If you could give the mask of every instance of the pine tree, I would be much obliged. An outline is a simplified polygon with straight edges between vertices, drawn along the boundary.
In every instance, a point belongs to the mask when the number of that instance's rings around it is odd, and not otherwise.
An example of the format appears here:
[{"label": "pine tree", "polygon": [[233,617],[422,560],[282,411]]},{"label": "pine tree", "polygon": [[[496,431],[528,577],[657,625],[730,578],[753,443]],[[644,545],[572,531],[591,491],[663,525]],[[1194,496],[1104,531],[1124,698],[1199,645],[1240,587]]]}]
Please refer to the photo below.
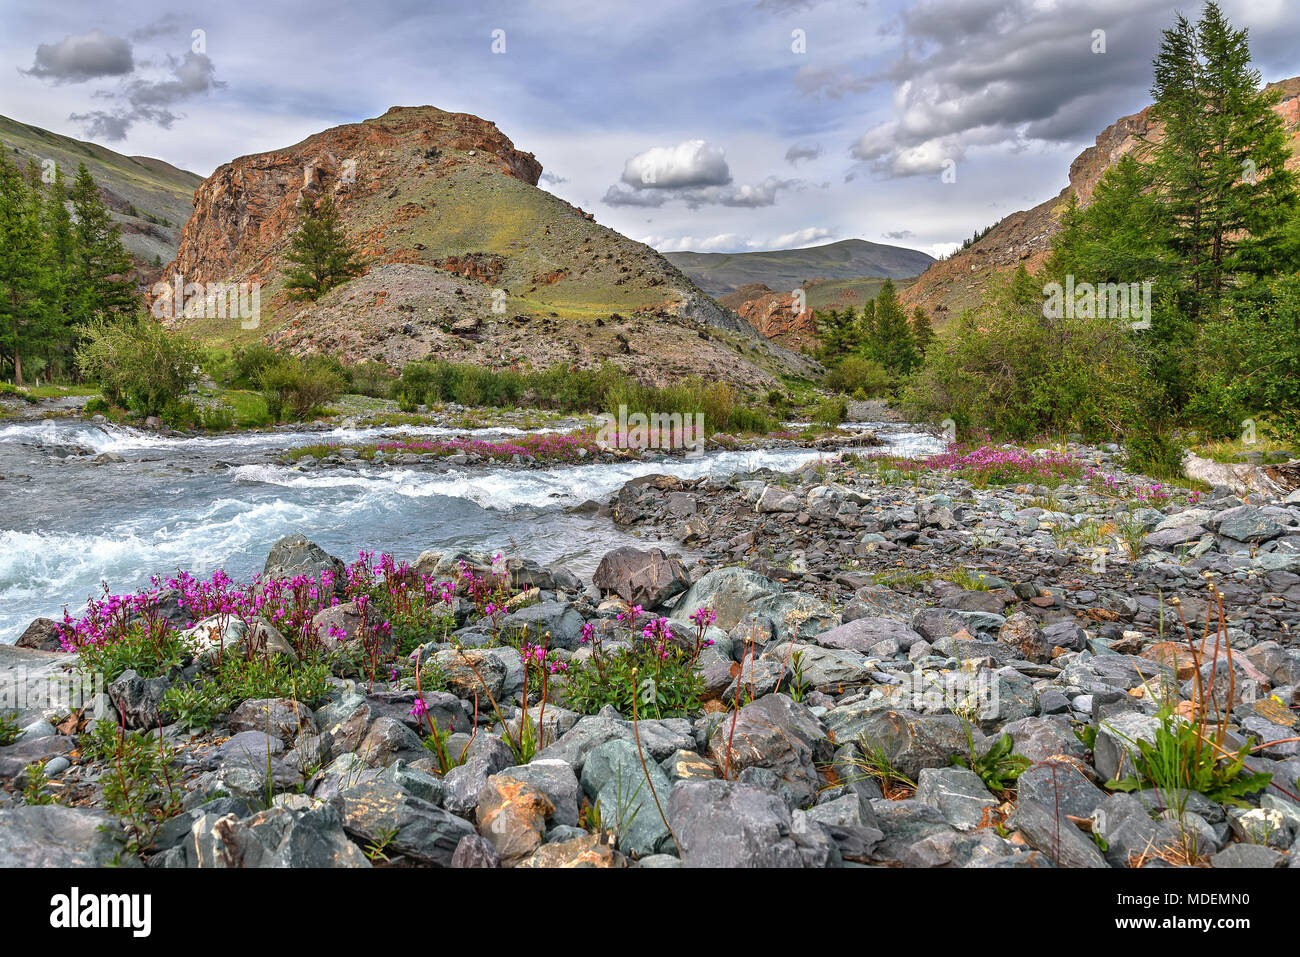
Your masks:
[{"label": "pine tree", "polygon": [[22,173],[4,155],[0,153],[0,249],[4,250],[0,258],[0,342],[10,363],[15,384],[23,385],[23,356],[39,353],[47,335],[47,313],[41,297],[43,280],[41,259],[42,247],[39,194],[28,186]]},{"label": "pine tree", "polygon": [[119,226],[114,223],[94,181],[84,164],[80,164],[71,193],[74,221],[75,252],[69,274],[70,324],[78,327],[99,314],[126,314],[138,309],[141,302],[139,294],[129,274],[133,265],[121,242]]},{"label": "pine tree", "polygon": [[915,365],[917,356],[906,312],[898,298],[892,279],[886,279],[875,299],[874,348],[875,358],[888,370],[895,373],[906,373]]},{"label": "pine tree", "polygon": [[47,349],[47,361],[61,372],[66,358],[70,357],[75,347],[73,276],[77,250],[75,231],[68,205],[67,189],[61,168],[56,167],[53,180],[46,189],[42,211],[42,226],[44,233],[43,259],[44,263],[42,295],[49,311],[51,334]]},{"label": "pine tree", "polygon": [[1154,65],[1153,116],[1164,124],[1164,136],[1152,150],[1151,171],[1156,195],[1163,208],[1160,235],[1192,294],[1191,311],[1217,307],[1229,275],[1261,261],[1261,251],[1286,224],[1297,199],[1295,175],[1284,168],[1290,152],[1283,122],[1272,109],[1278,96],[1260,91],[1261,75],[1251,68],[1247,30],[1234,30],[1216,3],[1208,1],[1197,26],[1179,14],[1174,27],[1165,31]]},{"label": "pine tree", "polygon": [[364,264],[341,228],[339,212],[328,192],[314,209],[306,195],[302,198],[299,208],[305,219],[292,240],[288,259],[297,265],[286,275],[286,285],[292,299],[314,300],[332,288],[360,274],[364,269]]},{"label": "pine tree", "polygon": [[913,341],[918,357],[924,357],[934,337],[934,333],[929,315],[918,305],[913,312],[911,322],[911,331]]}]

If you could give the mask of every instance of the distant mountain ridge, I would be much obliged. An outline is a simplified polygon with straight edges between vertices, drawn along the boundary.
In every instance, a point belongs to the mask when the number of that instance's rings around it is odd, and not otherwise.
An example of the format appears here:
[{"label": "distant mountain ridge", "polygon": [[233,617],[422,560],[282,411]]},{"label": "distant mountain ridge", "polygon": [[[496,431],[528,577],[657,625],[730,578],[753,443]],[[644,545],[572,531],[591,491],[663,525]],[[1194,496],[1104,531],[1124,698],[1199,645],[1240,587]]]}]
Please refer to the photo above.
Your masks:
[{"label": "distant mountain ridge", "polygon": [[[263,339],[291,352],[330,352],[350,361],[375,358],[396,366],[433,356],[495,367],[617,364],[645,379],[664,382],[695,374],[741,383],[770,385],[781,372],[810,372],[811,362],[768,341],[736,313],[721,307],[656,251],[595,222],[593,216],[537,187],[542,168],[533,155],[520,150],[492,123],[476,116],[425,107],[394,107],[381,116],[325,130],[289,147],[241,157],[221,166],[200,185],[174,261],[163,277],[181,276],[186,284],[260,282],[261,317],[255,330],[191,308],[176,322],[210,344]],[[311,303],[292,301],[284,285],[292,236],[302,220],[301,200],[315,203],[328,194],[335,199],[344,229],[368,262],[368,272]]]},{"label": "distant mountain ridge", "polygon": [[774,290],[793,290],[814,279],[908,278],[919,275],[935,262],[934,258],[918,250],[855,239],[847,239],[823,245],[797,249],[734,253],[670,252],[664,256],[706,292],[716,297],[725,296],[749,285],[761,283]]},{"label": "distant mountain ridge", "polygon": [[124,155],[97,144],[77,140],[0,115],[0,143],[21,168],[30,160],[41,166],[51,159],[60,167],[70,187],[79,163],[84,163],[93,176],[116,222],[121,225],[123,244],[149,281],[162,271],[153,262],[166,263],[176,256],[181,230],[193,211],[193,194],[204,178],[155,158]]}]

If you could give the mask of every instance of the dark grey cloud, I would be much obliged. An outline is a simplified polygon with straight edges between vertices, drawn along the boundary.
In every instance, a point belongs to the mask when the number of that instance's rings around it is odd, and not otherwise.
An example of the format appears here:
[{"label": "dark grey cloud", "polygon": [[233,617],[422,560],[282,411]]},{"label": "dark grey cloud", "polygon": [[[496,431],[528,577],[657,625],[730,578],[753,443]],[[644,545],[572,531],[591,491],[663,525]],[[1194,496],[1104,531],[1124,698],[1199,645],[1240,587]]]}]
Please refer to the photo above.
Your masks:
[{"label": "dark grey cloud", "polygon": [[76,83],[109,77],[129,75],[135,67],[131,43],[124,38],[107,34],[99,30],[92,30],[84,34],[66,36],[61,42],[50,44],[42,43],[37,47],[32,68],[22,72],[31,76],[50,80],[56,83]]},{"label": "dark grey cloud", "polygon": [[800,160],[814,160],[823,155],[824,150],[820,144],[794,144],[786,151],[785,160],[792,165],[796,165]]},{"label": "dark grey cloud", "polygon": [[[850,155],[887,177],[933,174],[964,158],[972,147],[994,147],[1004,151],[1023,150],[1032,144],[1084,143],[1134,104],[1132,94],[1150,81],[1150,60],[1163,29],[1172,23],[1170,0],[1105,0],[1075,7],[1024,0],[920,0],[904,8],[890,29],[902,38],[903,54],[872,79],[859,74],[858,81],[883,80],[893,85],[894,118],[868,129],[850,145]],[[832,96],[853,89],[853,73],[844,68],[824,68],[818,76],[805,80],[806,92]]]},{"label": "dark grey cloud", "polygon": [[181,30],[178,16],[174,13],[166,13],[152,23],[133,31],[130,35],[134,41],[147,41],[177,34]]},{"label": "dark grey cloud", "polygon": [[129,80],[119,92],[100,91],[94,95],[98,99],[115,100],[122,104],[112,110],[98,110],[70,114],[69,119],[82,125],[89,137],[117,142],[125,139],[131,127],[137,123],[148,123],[169,130],[180,116],[172,107],[224,87],[225,83],[215,78],[215,67],[208,55],[190,50],[182,58],[168,57],[166,62],[170,75],[163,79],[137,78]]},{"label": "dark grey cloud", "polygon": [[885,238],[893,240],[906,240],[914,238],[915,234],[910,230],[905,229],[903,230],[887,232],[883,234]]},{"label": "dark grey cloud", "polygon": [[565,184],[569,182],[568,178],[549,172],[543,172],[539,178],[539,183],[546,186],[556,186]]}]

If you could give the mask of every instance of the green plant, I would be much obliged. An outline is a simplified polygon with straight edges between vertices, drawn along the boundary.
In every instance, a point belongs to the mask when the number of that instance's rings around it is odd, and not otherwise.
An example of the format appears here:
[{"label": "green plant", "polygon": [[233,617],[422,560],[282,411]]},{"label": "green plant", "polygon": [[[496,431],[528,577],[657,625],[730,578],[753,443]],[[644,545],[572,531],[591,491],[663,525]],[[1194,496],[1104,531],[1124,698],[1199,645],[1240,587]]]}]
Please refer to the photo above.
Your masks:
[{"label": "green plant", "polygon": [[169,403],[179,399],[197,380],[201,354],[197,345],[185,336],[164,328],[162,324],[147,315],[113,319],[96,319],[86,326],[76,358],[83,375],[98,381],[105,400],[114,405],[121,405],[142,416],[159,415]]},{"label": "green plant", "polygon": [[848,415],[847,401],[842,397],[830,397],[822,400],[815,406],[811,413],[811,420],[815,423],[832,427],[839,425],[847,419]]},{"label": "green plant", "polygon": [[870,739],[861,734],[857,741],[857,756],[850,761],[850,766],[860,771],[863,775],[877,780],[885,797],[892,799],[903,797],[916,790],[916,782],[901,772],[894,764],[887,743]]},{"label": "green plant", "polygon": [[1005,733],[982,755],[976,755],[971,729],[967,725],[966,734],[970,756],[952,755],[949,762],[956,766],[967,767],[978,775],[988,789],[995,793],[1003,793],[1013,790],[1018,777],[1033,764],[1027,757],[1013,753],[1014,743],[1011,735]]},{"label": "green plant", "polygon": [[381,831],[376,839],[368,843],[364,850],[365,855],[372,863],[378,860],[389,861],[386,851],[400,833],[400,827],[393,827]]},{"label": "green plant", "polygon": [[1148,429],[1131,431],[1125,438],[1123,464],[1129,471],[1160,479],[1169,479],[1181,476],[1184,448],[1169,435]]},{"label": "green plant", "polygon": [[23,796],[24,804],[30,806],[47,805],[56,803],[55,798],[45,790],[49,783],[49,779],[45,774],[43,762],[36,760],[27,765],[24,772],[24,781]]},{"label": "green plant", "polygon": [[173,781],[170,766],[175,756],[174,752],[165,746],[161,737],[148,732],[131,733],[119,728],[116,735],[116,745],[108,759],[109,767],[102,780],[104,806],[112,814],[121,819],[128,833],[129,846],[135,853],[142,853],[148,849],[161,825],[180,811],[183,792]]},{"label": "green plant", "polygon": [[209,690],[202,685],[173,685],[167,689],[161,702],[161,710],[172,717],[177,724],[189,731],[202,731],[211,727],[219,715],[229,710],[229,700]]},{"label": "green plant", "polygon": [[337,397],[343,389],[346,380],[337,367],[337,361],[318,356],[305,359],[294,357],[283,359],[263,368],[258,375],[258,384],[271,416],[278,420],[286,419],[301,420],[316,412],[321,406]]},{"label": "green plant", "polygon": [[15,742],[23,730],[18,721],[18,713],[13,713],[0,713],[0,747],[6,747]]},{"label": "green plant", "polygon": [[601,656],[600,663],[593,658],[569,668],[563,695],[565,705],[582,714],[595,714],[608,704],[624,715],[632,712],[634,698],[638,697],[646,717],[657,718],[693,716],[702,709],[704,686],[690,657],[679,650],[670,651],[667,658],[661,658],[649,643],[635,643],[632,649],[621,649]]}]

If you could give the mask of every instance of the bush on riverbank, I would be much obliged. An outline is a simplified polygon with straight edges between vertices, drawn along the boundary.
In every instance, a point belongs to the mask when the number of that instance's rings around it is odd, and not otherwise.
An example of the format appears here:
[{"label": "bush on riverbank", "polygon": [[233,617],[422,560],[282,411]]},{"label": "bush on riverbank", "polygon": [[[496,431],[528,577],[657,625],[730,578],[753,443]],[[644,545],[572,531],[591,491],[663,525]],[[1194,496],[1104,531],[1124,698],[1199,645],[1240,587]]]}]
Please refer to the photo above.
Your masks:
[{"label": "bush on riverbank", "polygon": [[346,386],[345,378],[334,368],[338,361],[323,357],[314,356],[304,359],[294,357],[284,358],[263,368],[258,375],[258,383],[270,414],[276,420],[301,420],[318,411],[323,405],[337,397]]},{"label": "bush on riverbank", "polygon": [[146,316],[114,319],[96,319],[85,328],[82,344],[77,352],[77,362],[82,374],[97,381],[105,400],[111,404],[123,406],[140,416],[160,415],[169,403],[176,402],[197,380],[201,354],[196,344],[186,336],[166,330],[161,324]]},{"label": "bush on riverbank", "polygon": [[421,404],[434,405],[446,402],[477,406],[510,407],[522,404],[565,412],[605,412],[617,416],[622,406],[629,414],[702,415],[706,431],[768,432],[777,426],[768,411],[747,405],[734,388],[725,382],[707,382],[695,376],[664,387],[641,384],[611,363],[594,370],[555,365],[544,370],[497,371],[469,364],[434,360],[406,364],[393,392],[402,410],[411,413]]}]

